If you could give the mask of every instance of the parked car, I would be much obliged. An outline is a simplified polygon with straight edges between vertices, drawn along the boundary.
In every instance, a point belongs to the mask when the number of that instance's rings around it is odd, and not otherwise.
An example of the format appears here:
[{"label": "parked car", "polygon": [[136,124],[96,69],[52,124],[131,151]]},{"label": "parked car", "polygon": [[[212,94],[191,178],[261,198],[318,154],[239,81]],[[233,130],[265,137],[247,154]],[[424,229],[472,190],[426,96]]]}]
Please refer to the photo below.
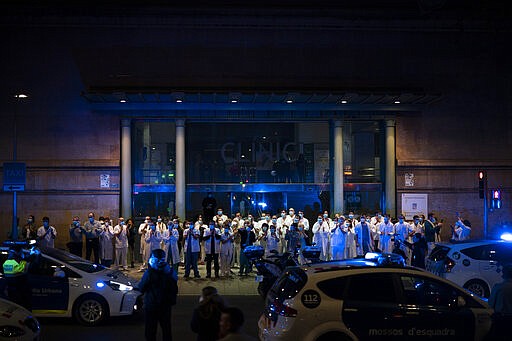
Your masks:
[{"label": "parked car", "polygon": [[468,241],[453,243],[437,243],[426,261],[426,269],[431,272],[455,283],[463,287],[481,297],[488,298],[491,290],[494,285],[502,281],[501,272],[502,265],[506,263],[512,263],[512,242],[501,240],[478,240],[472,241]]},{"label": "parked car", "polygon": [[16,303],[0,298],[0,340],[34,341],[40,339],[40,325],[37,319],[33,317],[31,312]]},{"label": "parked car", "polygon": [[[54,317],[73,317],[80,323],[91,326],[99,324],[110,316],[132,315],[137,308],[137,302],[140,292],[134,289],[136,281],[120,271],[112,270],[88,261],[60,249],[47,248],[41,250],[38,261],[30,268],[28,279],[32,292],[32,311],[35,316]],[[2,264],[7,258],[9,246],[0,247],[0,260]]]},{"label": "parked car", "polygon": [[418,268],[408,267],[384,258],[384,264],[371,260],[360,259],[314,264],[310,266],[289,267],[270,290],[267,296],[265,310],[258,322],[260,340],[304,340],[309,341],[352,340],[376,338],[383,339],[408,339],[416,337],[426,337],[430,338],[447,337],[454,339],[475,340],[483,340],[490,330],[492,310],[488,306],[486,302],[453,283]]}]

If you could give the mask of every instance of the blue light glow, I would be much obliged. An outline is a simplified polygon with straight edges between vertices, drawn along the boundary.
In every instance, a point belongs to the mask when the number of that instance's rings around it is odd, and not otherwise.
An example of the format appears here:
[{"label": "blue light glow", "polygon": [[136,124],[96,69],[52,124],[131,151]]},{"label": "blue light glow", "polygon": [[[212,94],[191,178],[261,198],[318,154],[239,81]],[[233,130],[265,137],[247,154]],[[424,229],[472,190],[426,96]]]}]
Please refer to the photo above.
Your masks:
[{"label": "blue light glow", "polygon": [[268,205],[264,202],[260,202],[257,204],[263,208],[261,209],[265,209],[267,206]]},{"label": "blue light glow", "polygon": [[512,241],[512,233],[508,232],[503,233],[500,237],[503,240],[508,241]]},{"label": "blue light glow", "polygon": [[105,285],[105,283],[103,282],[97,282],[96,285],[97,288],[103,288]]}]

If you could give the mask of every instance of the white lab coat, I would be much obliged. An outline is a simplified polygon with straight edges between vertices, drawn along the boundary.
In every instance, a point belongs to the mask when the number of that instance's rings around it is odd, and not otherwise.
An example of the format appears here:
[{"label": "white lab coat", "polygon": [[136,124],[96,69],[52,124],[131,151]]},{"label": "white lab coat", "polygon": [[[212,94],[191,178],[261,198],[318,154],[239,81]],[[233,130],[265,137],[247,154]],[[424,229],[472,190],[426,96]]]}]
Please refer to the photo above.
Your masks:
[{"label": "white lab coat", "polygon": [[357,236],[353,227],[350,228],[344,227],[343,230],[346,231],[345,244],[345,254],[344,258],[347,259],[355,258],[357,255],[356,240]]},{"label": "white lab coat", "polygon": [[332,253],[332,260],[341,260],[345,258],[346,231],[343,231],[343,225],[336,224],[334,228],[331,231],[331,244],[330,242]]},{"label": "white lab coat", "polygon": [[219,228],[214,228],[213,232],[210,228],[206,228],[203,233],[204,243],[205,253],[207,254],[211,254],[211,237],[213,233],[215,235],[214,240],[214,252],[217,254],[221,253],[220,252],[220,241],[221,233]]},{"label": "white lab coat", "polygon": [[[174,228],[169,229],[165,229],[162,234],[162,240],[164,245],[164,249],[167,258],[171,264],[180,264],[180,257],[178,245],[179,233],[178,229]],[[170,256],[169,254],[170,251]]]},{"label": "white lab coat", "polygon": [[190,238],[191,242],[191,252],[200,252],[200,243],[199,245],[200,232],[199,228],[194,228],[192,231],[190,228],[186,228],[183,233],[184,243],[184,249],[183,247],[184,255],[187,251],[188,247],[188,240],[189,234],[196,237],[196,238],[192,237]]},{"label": "white lab coat", "polygon": [[[357,255],[361,255],[360,256],[364,255],[363,238],[363,228],[362,223],[360,223],[356,225],[354,230],[357,236]],[[368,244],[368,248],[369,252],[374,250],[373,244],[374,246],[373,240],[371,236],[371,225],[365,222],[365,223],[367,227],[367,235],[369,246]]]},{"label": "white lab coat", "polygon": [[312,231],[314,235],[313,237],[313,241],[317,246],[321,248],[321,252],[320,259],[324,261],[328,261],[330,256],[329,253],[329,238],[331,227],[328,221],[322,220],[321,224],[317,221],[313,226]]},{"label": "white lab coat", "polygon": [[393,244],[391,239],[394,232],[394,227],[392,223],[388,221],[388,223],[387,224],[383,222],[379,224],[380,238],[380,242],[379,247],[382,252],[391,253],[393,249]]},{"label": "white lab coat", "polygon": [[108,260],[112,260],[113,258],[113,241],[114,231],[113,227],[109,224],[110,225],[102,225],[103,230],[101,231],[99,235],[100,245],[100,259]]}]

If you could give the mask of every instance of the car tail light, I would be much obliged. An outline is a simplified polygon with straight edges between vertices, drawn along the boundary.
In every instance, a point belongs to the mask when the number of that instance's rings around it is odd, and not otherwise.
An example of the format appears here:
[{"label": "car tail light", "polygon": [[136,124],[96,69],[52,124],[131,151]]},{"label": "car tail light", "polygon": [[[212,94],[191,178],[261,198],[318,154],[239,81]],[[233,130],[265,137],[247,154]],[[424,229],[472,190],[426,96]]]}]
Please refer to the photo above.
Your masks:
[{"label": "car tail light", "polygon": [[456,263],[455,262],[455,261],[448,257],[446,257],[445,262],[445,272],[447,273],[451,272]]},{"label": "car tail light", "polygon": [[296,317],[297,315],[297,310],[285,305],[277,300],[275,300],[272,304],[273,309],[272,310],[282,316],[287,317]]}]

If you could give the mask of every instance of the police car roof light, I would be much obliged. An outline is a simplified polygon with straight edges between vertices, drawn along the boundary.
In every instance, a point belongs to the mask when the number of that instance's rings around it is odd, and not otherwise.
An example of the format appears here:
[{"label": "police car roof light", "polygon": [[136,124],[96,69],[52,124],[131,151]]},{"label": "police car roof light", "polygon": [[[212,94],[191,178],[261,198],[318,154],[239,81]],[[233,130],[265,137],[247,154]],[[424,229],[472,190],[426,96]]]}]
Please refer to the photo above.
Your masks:
[{"label": "police car roof light", "polygon": [[512,241],[512,233],[508,232],[504,232],[506,233],[501,234],[500,239],[504,240],[505,241]]}]

